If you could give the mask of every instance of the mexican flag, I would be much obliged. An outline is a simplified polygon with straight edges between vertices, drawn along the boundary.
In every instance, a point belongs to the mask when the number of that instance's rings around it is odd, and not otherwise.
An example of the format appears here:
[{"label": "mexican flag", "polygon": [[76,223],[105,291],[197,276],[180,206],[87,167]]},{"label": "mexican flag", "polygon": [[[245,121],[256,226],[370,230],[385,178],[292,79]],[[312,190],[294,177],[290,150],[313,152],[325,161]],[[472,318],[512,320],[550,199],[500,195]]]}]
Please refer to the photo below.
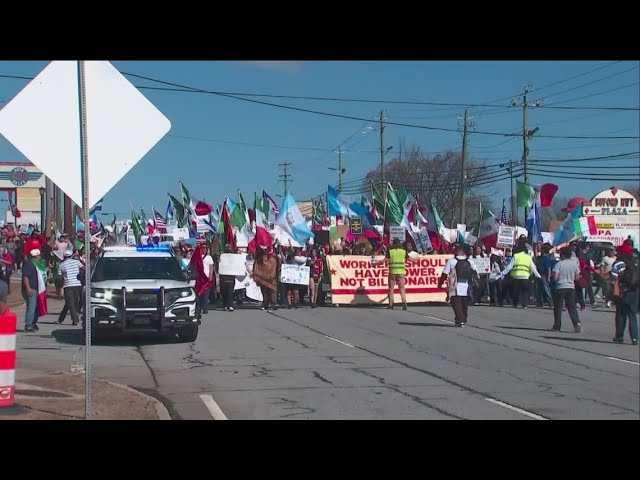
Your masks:
[{"label": "mexican flag", "polygon": [[255,255],[256,251],[259,247],[263,247],[267,249],[270,249],[272,245],[272,241],[268,223],[268,219],[269,205],[266,199],[259,197],[255,193],[254,198],[255,228],[255,235],[248,245],[249,250]]},{"label": "mexican flag", "polygon": [[540,199],[540,206],[544,208],[552,205],[553,198],[558,189],[558,186],[554,184],[548,183],[541,185],[532,185],[522,182],[516,180],[517,188],[517,206],[523,208],[532,208],[538,195]]},{"label": "mexican flag", "polygon": [[491,211],[484,207],[482,209],[482,216],[478,236],[487,250],[489,250],[496,247],[499,228],[500,224],[498,220]]},{"label": "mexican flag", "polygon": [[47,302],[47,268],[46,263],[42,260],[32,259],[31,260],[39,273],[38,278],[38,315],[39,317],[47,315],[48,311]]}]

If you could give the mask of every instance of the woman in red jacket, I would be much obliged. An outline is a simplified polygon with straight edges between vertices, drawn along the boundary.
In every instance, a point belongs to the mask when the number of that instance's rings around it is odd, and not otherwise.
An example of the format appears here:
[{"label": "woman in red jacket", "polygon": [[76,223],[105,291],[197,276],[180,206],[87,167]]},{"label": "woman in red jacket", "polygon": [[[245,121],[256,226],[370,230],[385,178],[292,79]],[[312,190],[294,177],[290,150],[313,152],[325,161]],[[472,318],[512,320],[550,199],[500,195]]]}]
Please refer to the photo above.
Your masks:
[{"label": "woman in red jacket", "polygon": [[[592,276],[595,272],[595,268],[591,264],[586,263],[581,257],[578,257],[578,261],[580,270],[580,276],[575,286],[576,294],[576,298],[580,306],[581,311],[585,310],[586,306],[584,294],[584,289],[589,287],[587,284],[588,280],[593,278]],[[585,276],[585,272],[589,272],[591,273]]]}]

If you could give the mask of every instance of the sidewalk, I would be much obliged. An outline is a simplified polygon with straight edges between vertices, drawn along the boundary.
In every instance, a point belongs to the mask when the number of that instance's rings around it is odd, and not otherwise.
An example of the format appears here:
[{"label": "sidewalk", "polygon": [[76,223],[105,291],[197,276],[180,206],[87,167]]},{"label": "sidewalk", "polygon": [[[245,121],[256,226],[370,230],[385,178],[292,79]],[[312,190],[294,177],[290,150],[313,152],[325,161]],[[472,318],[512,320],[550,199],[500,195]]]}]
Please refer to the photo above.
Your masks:
[{"label": "sidewalk", "polygon": [[[0,420],[82,420],[85,415],[85,377],[83,373],[75,373],[27,371],[20,370],[15,386],[15,403],[12,407],[0,408]],[[98,420],[171,420],[165,407],[158,401],[153,398],[127,387],[95,378],[92,392],[93,406],[92,418]]]}]

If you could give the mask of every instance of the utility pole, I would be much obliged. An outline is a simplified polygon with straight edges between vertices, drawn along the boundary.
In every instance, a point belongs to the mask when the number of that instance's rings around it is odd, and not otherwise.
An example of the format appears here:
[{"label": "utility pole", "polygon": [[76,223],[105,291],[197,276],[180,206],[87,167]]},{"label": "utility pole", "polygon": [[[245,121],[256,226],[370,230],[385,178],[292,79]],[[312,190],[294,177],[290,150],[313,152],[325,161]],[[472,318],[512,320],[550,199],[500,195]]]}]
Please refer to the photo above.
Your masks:
[{"label": "utility pole", "polygon": [[467,164],[468,137],[469,129],[475,125],[470,122],[469,109],[467,108],[464,113],[463,124],[463,141],[462,148],[461,171],[460,205],[460,217],[459,224],[465,224],[466,212],[466,193],[465,188],[467,176],[466,168]]},{"label": "utility pole", "polygon": [[382,188],[385,184],[385,177],[384,166],[385,160],[384,137],[384,111],[380,111],[379,121],[380,125],[380,164],[381,184]]},{"label": "utility pole", "polygon": [[[529,107],[533,108],[541,106],[541,100],[536,100],[532,102],[529,102],[527,97],[533,87],[530,85],[524,85],[523,94],[521,98],[514,98],[512,101],[512,106],[521,106],[523,110],[522,121],[522,127],[523,149],[522,161],[524,168],[524,183],[528,184],[528,154],[529,156],[528,140],[540,129],[537,127],[532,130],[528,130],[528,123],[527,112]],[[527,208],[525,208],[525,220],[527,217]]]},{"label": "utility pole", "polygon": [[290,181],[291,183],[290,179],[291,175],[288,172],[288,167],[291,166],[291,163],[285,162],[278,165],[283,168],[283,174],[279,175],[280,179],[279,181],[284,183],[284,194],[285,198],[288,193],[288,188]]},{"label": "utility pole", "polygon": [[342,177],[343,173],[342,160],[342,147],[340,144],[338,154],[338,182],[339,190],[342,191]]}]

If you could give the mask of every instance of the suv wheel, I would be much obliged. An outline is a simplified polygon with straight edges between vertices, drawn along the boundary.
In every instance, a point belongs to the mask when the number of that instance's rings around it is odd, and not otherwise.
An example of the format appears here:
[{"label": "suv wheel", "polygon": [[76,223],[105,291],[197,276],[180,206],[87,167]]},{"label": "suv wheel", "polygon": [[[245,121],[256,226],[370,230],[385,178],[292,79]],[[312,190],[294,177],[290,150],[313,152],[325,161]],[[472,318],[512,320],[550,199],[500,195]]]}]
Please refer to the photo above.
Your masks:
[{"label": "suv wheel", "polygon": [[179,329],[177,334],[180,342],[184,343],[188,343],[195,342],[197,338],[198,334],[198,325],[189,325]]}]

